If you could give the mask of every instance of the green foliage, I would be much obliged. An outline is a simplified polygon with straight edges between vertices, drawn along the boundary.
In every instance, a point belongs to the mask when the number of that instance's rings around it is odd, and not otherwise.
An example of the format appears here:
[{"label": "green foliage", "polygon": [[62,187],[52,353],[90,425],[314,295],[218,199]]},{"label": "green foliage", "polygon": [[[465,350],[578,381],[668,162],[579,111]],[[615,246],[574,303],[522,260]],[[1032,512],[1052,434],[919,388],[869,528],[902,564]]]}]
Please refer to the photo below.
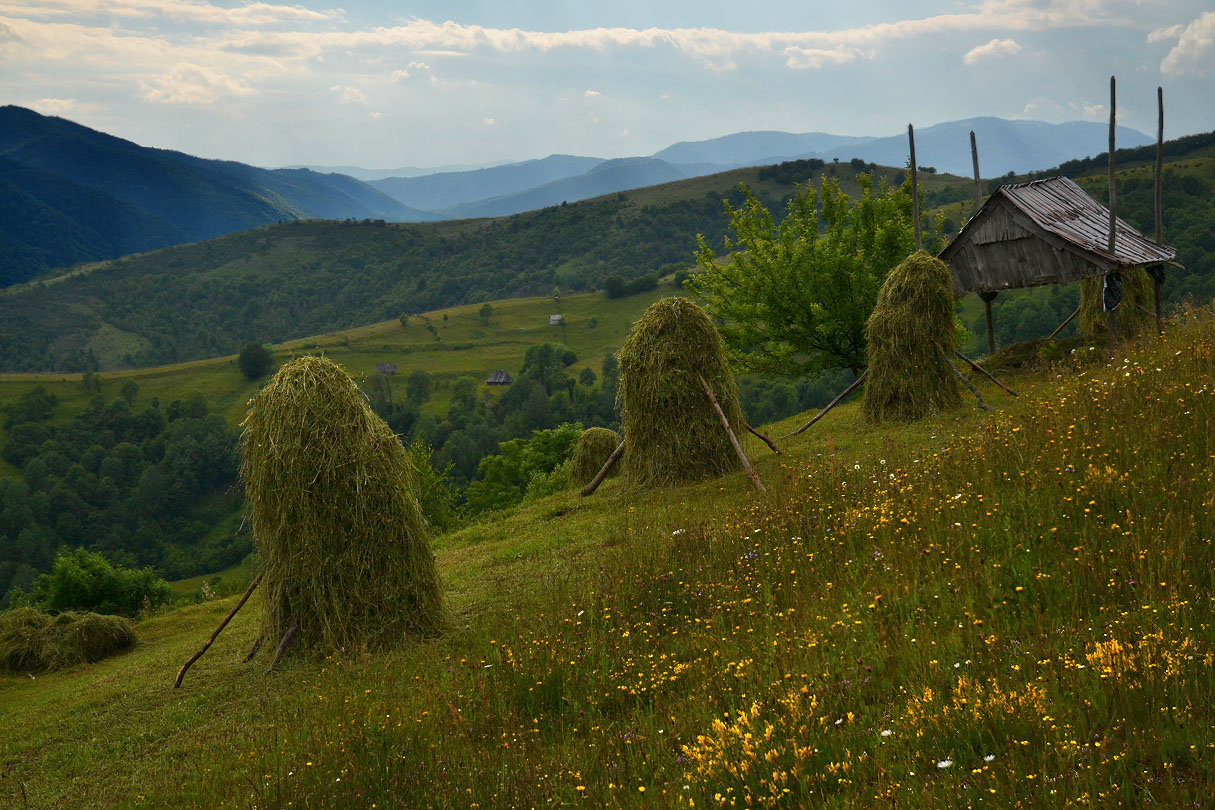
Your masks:
[{"label": "green foliage", "polygon": [[13,601],[16,606],[27,606],[54,613],[66,611],[92,611],[133,617],[142,610],[166,603],[169,597],[169,585],[149,568],[137,570],[111,564],[100,554],[81,549],[58,552],[51,573],[39,575],[30,594],[18,594]]},{"label": "green foliage", "polygon": [[[1155,330],[1153,285],[1145,270],[1140,267],[1121,273],[1123,289],[1122,300],[1116,311],[1116,333],[1120,340],[1132,339],[1137,336]],[[1108,339],[1108,314],[1104,309],[1104,278],[1088,278],[1080,281],[1080,300],[1079,331],[1082,336],[1091,339]]]},{"label": "green foliage", "polygon": [[[547,475],[571,458],[583,429],[579,423],[561,425],[553,429],[535,431],[529,440],[514,439],[499,444],[499,454],[483,458],[478,466],[477,479],[468,486],[466,493],[468,510],[474,514],[507,508],[523,501],[535,476]],[[555,482],[536,485],[548,489],[556,486]]]},{"label": "green foliage", "polygon": [[655,289],[657,288],[659,275],[655,273],[648,273],[630,281],[626,281],[619,275],[611,275],[604,280],[603,287],[608,297],[614,299],[628,296]]},{"label": "green foliage", "polygon": [[456,507],[457,490],[451,478],[452,465],[450,461],[443,469],[436,469],[433,465],[433,451],[429,444],[419,438],[410,443],[407,450],[414,471],[417,488],[417,497],[422,513],[430,527],[438,532],[448,531],[459,522]]},{"label": "green foliage", "polygon": [[866,326],[868,345],[868,376],[864,384],[862,412],[871,423],[892,420],[909,421],[958,407],[961,402],[957,377],[946,363],[952,360],[957,343],[951,273],[944,263],[927,253],[921,251],[913,254],[892,271],[882,286],[875,306]]},{"label": "green foliage", "polygon": [[94,663],[132,646],[136,639],[131,623],[124,617],[85,612],[64,612],[54,617],[34,608],[27,607],[0,614],[0,674],[42,674],[61,670],[85,663]]},{"label": "green foliage", "polygon": [[488,324],[493,314],[494,309],[490,303],[486,302],[478,309],[478,316],[484,324]]},{"label": "green foliage", "polygon": [[858,375],[865,364],[865,322],[873,308],[879,286],[891,268],[911,252],[913,244],[908,187],[888,188],[883,180],[875,189],[869,175],[861,175],[862,196],[854,206],[833,178],[821,180],[822,213],[817,206],[813,187],[798,188],[789,202],[785,218],[777,225],[766,207],[743,186],[744,204],[737,208],[725,203],[734,238],[724,240],[724,251],[732,254],[730,261],[721,265],[705,237],[699,237],[696,257],[702,271],[688,278],[687,288],[703,300],[710,315],[718,321],[732,360],[742,370],[766,374],[815,375],[834,368],[848,368]]},{"label": "green foliage", "polygon": [[618,393],[624,433],[626,477],[631,484],[642,487],[662,487],[724,475],[740,467],[739,461],[716,412],[711,407],[700,381],[703,376],[740,441],[746,436],[735,380],[729,366],[722,338],[706,311],[687,299],[674,297],[660,300],[651,306],[633,327],[619,355],[621,375]]},{"label": "green foliage", "polygon": [[[599,471],[620,442],[619,434],[609,429],[597,427],[587,428],[579,438],[572,460],[569,476],[570,481],[573,485],[581,487],[590,482]],[[609,473],[609,476],[618,476],[623,466],[619,461]]]},{"label": "green foliage", "polygon": [[20,398],[3,409],[4,413],[3,427],[6,431],[16,424],[20,424],[45,421],[50,418],[58,404],[58,397],[53,393],[48,392],[43,386],[39,385],[24,393]]},{"label": "green foliage", "polygon": [[244,345],[241,349],[238,356],[238,366],[245,377],[251,380],[259,379],[269,372],[274,366],[274,357],[272,348],[260,343],[252,342]]},{"label": "green foliage", "polygon": [[286,363],[254,399],[244,425],[242,474],[252,519],[254,539],[263,567],[261,637],[272,650],[290,626],[298,625],[292,648],[330,652],[397,643],[407,634],[429,634],[438,631],[443,610],[429,534],[419,503],[413,461],[392,430],[371,409],[341,367],[323,358],[304,356]]},{"label": "green foliage", "polygon": [[433,380],[430,374],[419,368],[411,372],[406,380],[406,395],[412,401],[420,405],[428,400],[433,386]]}]

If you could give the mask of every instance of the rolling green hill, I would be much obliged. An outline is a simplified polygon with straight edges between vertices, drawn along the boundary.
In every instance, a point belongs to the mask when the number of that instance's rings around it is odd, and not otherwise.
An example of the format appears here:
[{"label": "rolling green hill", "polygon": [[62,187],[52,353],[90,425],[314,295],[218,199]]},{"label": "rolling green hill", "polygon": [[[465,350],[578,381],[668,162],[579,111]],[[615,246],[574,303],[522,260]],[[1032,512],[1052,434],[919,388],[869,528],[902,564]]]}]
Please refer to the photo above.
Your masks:
[{"label": "rolling green hill", "polygon": [[[256,594],[177,691],[172,676],[235,603],[235,596],[146,616],[136,627],[141,642],[128,654],[47,676],[0,676],[0,806],[125,808],[568,807],[676,808],[757,805],[779,807],[1202,807],[1215,792],[1215,624],[1212,620],[1215,516],[1215,331],[1210,310],[1178,318],[1165,338],[1125,345],[1114,363],[1069,357],[1044,373],[1009,380],[1022,396],[1014,401],[991,393],[992,414],[972,407],[909,425],[867,425],[849,403],[809,431],[753,458],[769,492],[757,495],[742,474],[661,492],[632,492],[614,480],[589,499],[567,492],[435,540],[450,621],[442,634],[385,652],[350,651],[291,659],[267,674],[268,652],[242,666],[256,632],[260,602]],[[771,427],[778,436],[802,417]]]}]

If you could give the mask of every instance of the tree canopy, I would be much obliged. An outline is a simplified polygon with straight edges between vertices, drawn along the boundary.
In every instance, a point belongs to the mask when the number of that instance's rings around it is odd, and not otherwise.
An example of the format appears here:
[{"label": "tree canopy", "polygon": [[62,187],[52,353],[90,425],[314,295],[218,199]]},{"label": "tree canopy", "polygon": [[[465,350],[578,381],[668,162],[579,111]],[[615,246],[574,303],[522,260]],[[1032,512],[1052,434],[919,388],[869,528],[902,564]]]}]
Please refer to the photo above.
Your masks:
[{"label": "tree canopy", "polygon": [[875,187],[871,175],[860,175],[862,195],[854,205],[833,178],[824,178],[819,195],[812,186],[797,187],[782,221],[777,225],[768,209],[743,185],[741,206],[724,203],[733,237],[726,236],[723,252],[731,258],[722,264],[703,236],[698,237],[697,261],[702,271],[687,279],[686,288],[699,297],[719,324],[734,363],[742,371],[778,375],[816,375],[834,368],[846,368],[858,375],[865,365],[865,322],[874,305],[878,288],[888,272],[914,250],[910,194],[906,184],[892,189],[883,181]]}]

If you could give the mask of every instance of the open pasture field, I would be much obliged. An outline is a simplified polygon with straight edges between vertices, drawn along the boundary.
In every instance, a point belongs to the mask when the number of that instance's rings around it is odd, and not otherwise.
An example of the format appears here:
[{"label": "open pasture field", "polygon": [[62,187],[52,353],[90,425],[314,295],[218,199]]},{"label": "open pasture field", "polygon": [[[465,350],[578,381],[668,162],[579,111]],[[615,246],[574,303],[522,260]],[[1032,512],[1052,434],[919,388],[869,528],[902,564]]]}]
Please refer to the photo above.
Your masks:
[{"label": "open pasture field", "polygon": [[[752,492],[743,475],[662,492],[630,492],[614,479],[589,499],[560,494],[436,540],[449,617],[443,635],[379,655],[350,650],[321,661],[295,659],[266,675],[266,654],[242,667],[260,608],[256,596],[176,692],[169,688],[176,670],[235,601],[220,599],[150,617],[138,623],[139,646],[119,658],[51,676],[0,679],[0,805],[18,807],[807,807],[1209,807],[1215,792],[1215,628],[1211,627],[1215,521],[1215,328],[1206,312],[1178,317],[1165,336],[1123,346],[1112,363],[1098,350],[1068,354],[1047,372],[1006,379],[1022,395],[1013,401],[984,386],[991,414],[972,407],[910,425],[866,426],[855,403],[838,410],[774,455],[750,448],[769,493]],[[800,416],[768,429],[776,437],[804,421]]]}]

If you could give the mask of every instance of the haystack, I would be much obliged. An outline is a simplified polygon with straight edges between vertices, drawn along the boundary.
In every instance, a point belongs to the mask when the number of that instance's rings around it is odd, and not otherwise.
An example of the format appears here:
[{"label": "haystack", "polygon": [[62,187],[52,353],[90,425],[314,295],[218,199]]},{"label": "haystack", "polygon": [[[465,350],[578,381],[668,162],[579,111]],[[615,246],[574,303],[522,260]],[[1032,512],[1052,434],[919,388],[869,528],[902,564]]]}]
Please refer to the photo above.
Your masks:
[{"label": "haystack", "polygon": [[735,433],[743,435],[745,420],[740,407],[736,383],[730,370],[722,338],[706,311],[685,298],[671,297],[653,303],[632,328],[619,355],[620,373],[618,396],[625,437],[626,480],[637,486],[666,486],[715,477],[739,469],[740,463],[720,420],[707,399],[698,374],[708,383]]},{"label": "haystack", "polygon": [[417,499],[414,475],[407,452],[387,424],[374,414],[351,379],[335,362],[307,355],[285,364],[256,396],[244,425],[242,472],[257,551],[263,562],[262,582],[264,607],[260,639],[273,647],[287,636],[293,649],[327,651],[388,645],[412,634],[430,634],[438,629],[441,617],[440,589],[428,530]]},{"label": "haystack", "polygon": [[[572,485],[581,488],[591,481],[599,471],[620,442],[620,437],[615,431],[600,427],[593,427],[584,431],[579,438],[572,460],[570,477]],[[614,465],[607,475],[612,476],[619,474],[620,465]]]},{"label": "haystack", "polygon": [[[1123,291],[1122,300],[1116,311],[1116,331],[1118,339],[1129,339],[1155,329],[1153,285],[1145,270],[1141,268],[1121,271]],[[1080,286],[1080,334],[1085,338],[1103,340],[1108,337],[1108,320],[1103,305],[1104,280],[1100,277],[1081,279]]]},{"label": "haystack", "polygon": [[961,401],[957,378],[940,354],[952,357],[957,345],[951,272],[943,262],[922,250],[913,254],[891,272],[879,290],[876,305],[866,324],[867,354],[867,373],[861,410],[868,421],[908,421],[960,406]]},{"label": "haystack", "polygon": [[33,608],[21,608],[0,615],[0,672],[19,674],[38,674],[61,670],[83,663],[94,663],[134,645],[135,635],[130,621],[124,617],[103,615],[89,612],[66,612],[53,616]]}]

